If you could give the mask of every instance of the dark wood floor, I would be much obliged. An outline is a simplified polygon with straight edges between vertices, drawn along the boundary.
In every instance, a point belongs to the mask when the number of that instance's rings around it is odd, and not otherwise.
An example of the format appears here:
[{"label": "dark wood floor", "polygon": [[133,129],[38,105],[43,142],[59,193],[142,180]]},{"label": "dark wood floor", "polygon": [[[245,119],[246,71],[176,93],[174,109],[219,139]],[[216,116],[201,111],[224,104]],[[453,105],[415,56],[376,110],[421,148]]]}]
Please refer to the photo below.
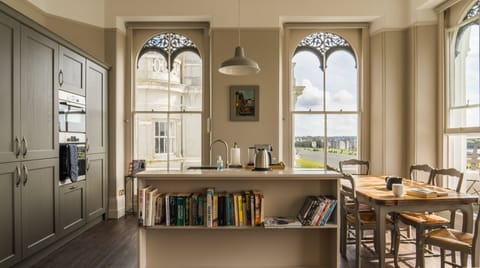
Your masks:
[{"label": "dark wood floor", "polygon": [[86,267],[91,268],[102,267],[133,268],[137,267],[137,222],[135,217],[130,216],[117,220],[108,220],[99,224],[82,234],[66,245],[50,255],[40,263],[33,267],[37,268],[46,267],[52,268],[64,267]]},{"label": "dark wood floor", "polygon": [[[35,268],[52,267],[86,267],[90,268],[101,267],[130,268],[137,268],[137,222],[135,217],[130,216],[125,219],[113,220],[109,220],[101,223],[84,233],[40,262]],[[402,244],[400,250],[400,267],[414,267],[415,261],[414,257],[415,245]],[[347,259],[341,258],[340,265],[341,268],[354,268],[355,249],[354,245],[348,245]],[[377,267],[378,263],[372,253],[362,247],[362,267]],[[426,267],[440,267],[438,257],[426,257]],[[387,267],[394,267],[392,258],[387,258]]]}]

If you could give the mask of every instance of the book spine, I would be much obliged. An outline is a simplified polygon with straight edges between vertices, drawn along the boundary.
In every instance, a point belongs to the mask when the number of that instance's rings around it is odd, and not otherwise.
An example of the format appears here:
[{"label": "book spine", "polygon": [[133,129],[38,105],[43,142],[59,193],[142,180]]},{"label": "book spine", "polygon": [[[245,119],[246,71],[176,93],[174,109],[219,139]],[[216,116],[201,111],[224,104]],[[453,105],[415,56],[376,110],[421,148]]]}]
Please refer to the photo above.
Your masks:
[{"label": "book spine", "polygon": [[250,205],[250,220],[251,226],[255,226],[255,198],[253,193],[251,193],[250,196],[250,201],[249,199]]},{"label": "book spine", "polygon": [[183,196],[177,196],[176,199],[177,202],[176,203],[177,215],[176,220],[176,226],[185,226],[185,197]]},{"label": "book spine", "polygon": [[218,193],[214,193],[213,198],[212,216],[212,226],[215,227],[219,225],[219,204],[218,197],[219,199]]},{"label": "book spine", "polygon": [[191,225],[198,225],[198,196],[195,192],[191,197],[191,201],[190,206],[191,206],[190,211],[190,215]]},{"label": "book spine", "polygon": [[234,213],[233,211],[234,220],[234,224],[235,226],[239,226],[240,225],[239,223],[238,206],[238,196],[237,194],[233,194],[233,198],[232,196],[233,202],[233,207]]},{"label": "book spine", "polygon": [[244,225],[243,208],[243,198],[242,194],[238,194],[237,198],[238,200],[238,213],[239,217],[238,217],[239,222],[239,226],[244,226],[245,224]]},{"label": "book spine", "polygon": [[170,226],[175,226],[177,223],[177,196],[172,195],[169,199],[170,201]]},{"label": "book spine", "polygon": [[167,194],[165,194],[165,202],[164,200],[165,206],[165,224],[166,226],[170,226],[170,196],[167,192]]},{"label": "book spine", "polygon": [[329,220],[330,219],[332,214],[333,214],[333,210],[334,212],[336,207],[336,202],[338,202],[334,199],[330,201],[332,202],[331,203],[329,209],[326,214],[324,218],[323,217],[321,225],[325,225]]},{"label": "book spine", "polygon": [[203,194],[198,196],[198,213],[197,224],[201,226],[205,225],[205,208],[206,206],[205,197]]},{"label": "book spine", "polygon": [[226,194],[225,197],[225,206],[226,214],[225,212],[226,224],[227,226],[231,226],[232,224],[232,210],[230,194]]},{"label": "book spine", "polygon": [[214,189],[212,188],[207,188],[206,195],[206,223],[207,227],[213,227],[213,201]]}]

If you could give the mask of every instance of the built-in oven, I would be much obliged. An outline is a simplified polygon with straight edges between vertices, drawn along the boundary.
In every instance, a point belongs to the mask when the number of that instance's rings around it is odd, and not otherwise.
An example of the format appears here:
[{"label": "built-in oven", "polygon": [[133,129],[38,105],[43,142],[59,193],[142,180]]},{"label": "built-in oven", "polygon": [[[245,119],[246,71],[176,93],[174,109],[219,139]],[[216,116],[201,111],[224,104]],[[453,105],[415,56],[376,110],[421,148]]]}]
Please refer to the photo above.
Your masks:
[{"label": "built-in oven", "polygon": [[59,100],[59,132],[76,133],[85,133],[86,123],[86,114],[85,97],[60,90],[59,90],[58,94]]},{"label": "built-in oven", "polygon": [[60,180],[60,184],[72,183],[81,180],[85,180],[86,170],[86,114],[85,97],[60,90],[58,91],[59,107],[59,142]]}]

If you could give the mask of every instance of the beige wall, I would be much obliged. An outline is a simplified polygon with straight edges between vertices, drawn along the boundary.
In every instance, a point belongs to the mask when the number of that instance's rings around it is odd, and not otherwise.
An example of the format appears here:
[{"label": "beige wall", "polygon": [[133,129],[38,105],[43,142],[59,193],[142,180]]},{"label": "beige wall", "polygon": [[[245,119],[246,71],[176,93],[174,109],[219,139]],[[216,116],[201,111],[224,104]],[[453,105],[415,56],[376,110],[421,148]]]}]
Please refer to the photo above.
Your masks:
[{"label": "beige wall", "polygon": [[407,34],[406,30],[398,30],[396,31],[385,31],[372,36],[371,43],[371,79],[372,83],[370,104],[371,108],[371,145],[370,150],[372,174],[381,174],[404,175],[406,162],[407,149],[406,106],[408,87],[407,56]]},{"label": "beige wall", "polygon": [[[218,68],[222,62],[234,56],[234,50],[237,45],[237,29],[213,29],[212,34],[212,74],[212,141],[218,138],[225,139],[230,146],[236,141],[241,148],[241,160],[244,164],[247,160],[247,148],[252,145],[265,143],[272,144],[274,149],[272,156],[278,160],[280,141],[279,136],[281,131],[279,127],[280,107],[280,75],[279,65],[280,33],[279,29],[241,29],[241,45],[245,50],[246,56],[256,60],[260,66],[261,72],[255,75],[241,77],[227,76],[219,73]],[[233,122],[229,120],[229,88],[233,85],[259,85],[259,121]],[[215,159],[221,151],[219,146],[219,151],[215,150],[212,155]]]},{"label": "beige wall", "polygon": [[75,46],[92,56],[96,59],[105,62],[105,43],[104,30],[103,28],[79,22],[61,17],[51,15],[45,12],[26,1],[14,0],[0,0],[15,9],[46,28],[70,42]]},{"label": "beige wall", "polygon": [[108,164],[108,173],[109,177],[108,188],[109,193],[108,204],[109,209],[108,214],[108,218],[117,218],[122,216],[125,208],[123,202],[125,197],[119,194],[121,189],[124,189],[123,178],[126,170],[124,145],[125,141],[125,107],[124,103],[125,95],[125,68],[126,46],[126,35],[116,29],[107,29],[105,34],[106,44],[105,48],[106,60],[112,64],[112,68],[109,72],[108,113],[109,111],[108,144],[109,151]]},{"label": "beige wall", "polygon": [[407,165],[416,164],[428,164],[435,167],[439,166],[438,160],[437,137],[438,128],[437,123],[438,118],[437,113],[438,85],[437,87],[437,65],[438,67],[437,55],[438,51],[436,46],[437,42],[437,25],[417,25],[409,28],[409,57],[410,61],[408,67],[410,74],[410,83],[408,99],[408,123],[409,135],[408,154]]}]

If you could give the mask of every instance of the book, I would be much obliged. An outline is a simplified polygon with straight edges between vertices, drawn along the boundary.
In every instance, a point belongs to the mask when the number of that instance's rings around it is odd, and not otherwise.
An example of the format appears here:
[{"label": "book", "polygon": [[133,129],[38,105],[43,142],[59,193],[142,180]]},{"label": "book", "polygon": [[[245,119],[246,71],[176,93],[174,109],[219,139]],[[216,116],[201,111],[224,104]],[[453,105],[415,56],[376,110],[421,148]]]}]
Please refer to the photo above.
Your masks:
[{"label": "book", "polygon": [[153,189],[153,187],[149,185],[141,189],[139,189],[138,198],[138,209],[139,207],[138,215],[138,221],[139,225],[144,225],[145,221],[146,202],[146,198],[147,192]]},{"label": "book", "polygon": [[244,226],[245,224],[243,214],[244,214],[243,203],[243,198],[242,194],[238,194],[237,196],[238,208],[239,226]]},{"label": "book", "polygon": [[267,216],[269,217],[265,217],[264,222],[264,224],[263,222],[265,228],[297,228],[302,226],[302,224],[297,218],[293,217],[273,216]]},{"label": "book", "polygon": [[145,220],[144,225],[147,226],[152,226],[154,221],[155,207],[155,203],[156,199],[160,193],[158,193],[158,189],[156,188],[147,193],[146,204]]},{"label": "book", "polygon": [[206,219],[205,219],[207,228],[208,227],[213,227],[213,207],[214,191],[215,193],[214,188],[207,188],[206,191]]},{"label": "book", "polygon": [[239,220],[239,216],[238,211],[239,213],[238,206],[238,194],[236,193],[234,193],[232,197],[233,201],[233,209],[234,225],[236,226],[240,226]]},{"label": "book", "polygon": [[160,225],[164,223],[165,221],[165,217],[164,213],[165,209],[164,201],[165,199],[165,195],[163,194],[159,194],[156,200],[155,209],[156,211],[153,225]]},{"label": "book", "polygon": [[407,195],[418,197],[427,198],[432,198],[444,196],[448,196],[448,192],[438,191],[426,188],[412,188],[407,190]]},{"label": "book", "polygon": [[333,198],[329,198],[330,200],[330,204],[326,213],[324,217],[323,217],[321,222],[320,225],[325,225],[330,219],[332,215],[334,215],[333,211],[334,212],[335,211],[337,200]]}]

